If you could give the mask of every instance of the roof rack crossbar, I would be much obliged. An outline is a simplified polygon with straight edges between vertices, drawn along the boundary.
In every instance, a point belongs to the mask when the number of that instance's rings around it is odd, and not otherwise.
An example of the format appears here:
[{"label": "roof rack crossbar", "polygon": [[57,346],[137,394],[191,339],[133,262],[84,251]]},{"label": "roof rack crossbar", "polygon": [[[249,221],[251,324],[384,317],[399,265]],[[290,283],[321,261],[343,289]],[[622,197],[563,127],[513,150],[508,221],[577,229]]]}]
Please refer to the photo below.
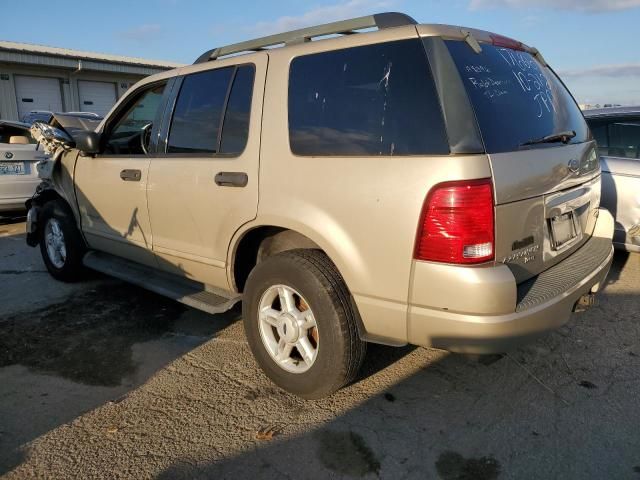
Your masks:
[{"label": "roof rack crossbar", "polygon": [[258,51],[281,44],[288,45],[310,41],[312,38],[336,34],[352,34],[359,30],[376,27],[380,30],[400,26],[418,24],[415,20],[406,14],[395,12],[387,12],[367,16],[299,29],[283,33],[271,35],[255,39],[208,50],[199,57],[194,63],[196,64],[214,60],[220,57],[243,52]]}]

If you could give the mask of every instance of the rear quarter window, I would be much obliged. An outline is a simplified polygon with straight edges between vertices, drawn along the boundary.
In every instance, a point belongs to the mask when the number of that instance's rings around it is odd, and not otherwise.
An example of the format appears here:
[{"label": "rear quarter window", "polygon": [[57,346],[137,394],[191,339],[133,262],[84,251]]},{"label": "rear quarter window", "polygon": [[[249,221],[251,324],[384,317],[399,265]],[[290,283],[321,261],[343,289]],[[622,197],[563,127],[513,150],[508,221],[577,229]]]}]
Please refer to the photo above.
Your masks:
[{"label": "rear quarter window", "polygon": [[288,109],[290,146],[293,154],[305,156],[443,155],[450,153],[439,102],[424,50],[418,39],[363,46],[302,56],[293,60],[290,68]]}]

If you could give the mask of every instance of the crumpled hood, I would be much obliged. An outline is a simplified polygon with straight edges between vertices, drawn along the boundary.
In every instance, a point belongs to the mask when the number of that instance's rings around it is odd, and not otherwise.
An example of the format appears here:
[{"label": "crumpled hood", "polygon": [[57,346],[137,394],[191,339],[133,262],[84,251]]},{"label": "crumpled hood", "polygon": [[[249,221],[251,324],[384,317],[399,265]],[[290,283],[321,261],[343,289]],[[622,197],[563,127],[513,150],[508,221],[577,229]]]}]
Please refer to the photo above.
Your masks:
[{"label": "crumpled hood", "polygon": [[75,131],[95,131],[101,122],[101,119],[93,119],[81,117],[71,114],[67,114],[55,113],[49,125],[65,130],[73,139]]}]

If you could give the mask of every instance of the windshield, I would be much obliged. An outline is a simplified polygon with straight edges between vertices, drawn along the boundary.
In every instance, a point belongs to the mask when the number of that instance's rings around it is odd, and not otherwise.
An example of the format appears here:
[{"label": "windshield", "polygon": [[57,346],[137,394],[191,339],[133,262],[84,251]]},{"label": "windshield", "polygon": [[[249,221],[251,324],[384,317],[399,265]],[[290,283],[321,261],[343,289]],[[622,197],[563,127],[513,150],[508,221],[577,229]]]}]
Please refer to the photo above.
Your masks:
[{"label": "windshield", "polygon": [[35,113],[37,112],[32,112],[24,116],[23,121],[31,124],[37,121],[42,121],[48,123],[53,115],[49,112],[43,112]]},{"label": "windshield", "polygon": [[538,62],[530,53],[482,43],[482,53],[476,54],[465,41],[445,41],[452,56],[474,109],[487,153],[495,153],[559,145],[560,142],[534,143],[538,139],[564,132],[575,132],[576,136],[565,140],[569,143],[579,143],[590,140],[590,134],[581,112],[570,94],[552,71]]}]

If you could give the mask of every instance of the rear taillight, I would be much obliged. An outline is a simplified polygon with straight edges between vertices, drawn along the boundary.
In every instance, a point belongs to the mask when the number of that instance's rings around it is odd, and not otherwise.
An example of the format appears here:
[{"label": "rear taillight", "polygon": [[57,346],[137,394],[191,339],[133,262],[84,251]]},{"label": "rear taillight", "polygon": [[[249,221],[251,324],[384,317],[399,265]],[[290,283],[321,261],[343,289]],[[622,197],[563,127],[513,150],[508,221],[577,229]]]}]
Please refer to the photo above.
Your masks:
[{"label": "rear taillight", "polygon": [[423,208],[418,229],[414,258],[418,260],[463,264],[479,263],[494,260],[494,210],[491,179],[465,181],[441,183],[433,187],[427,196]]},{"label": "rear taillight", "polygon": [[491,34],[490,37],[494,46],[508,48],[513,50],[526,51],[523,43],[518,41],[511,38],[500,35],[495,34]]}]

